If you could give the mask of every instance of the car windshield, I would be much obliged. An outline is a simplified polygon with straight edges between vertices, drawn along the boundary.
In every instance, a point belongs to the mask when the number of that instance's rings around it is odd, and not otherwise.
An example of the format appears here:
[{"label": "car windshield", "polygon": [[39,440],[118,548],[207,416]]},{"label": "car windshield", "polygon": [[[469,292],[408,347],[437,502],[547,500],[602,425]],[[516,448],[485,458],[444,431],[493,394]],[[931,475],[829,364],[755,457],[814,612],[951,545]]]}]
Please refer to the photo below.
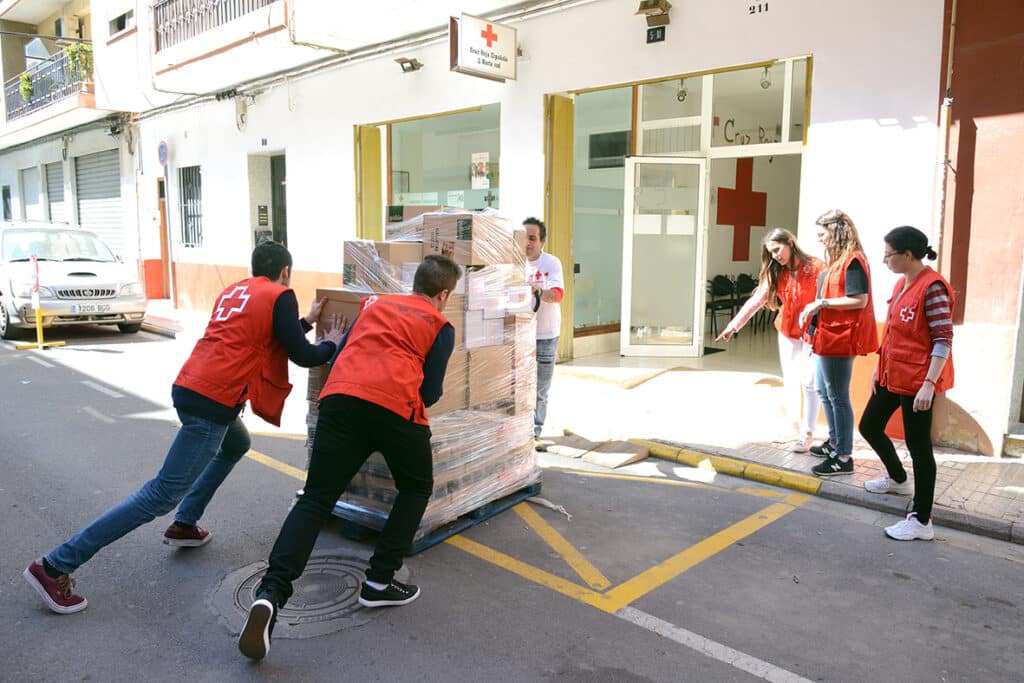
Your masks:
[{"label": "car windshield", "polygon": [[104,243],[92,233],[76,230],[50,230],[15,229],[3,231],[1,249],[4,262],[29,261],[33,254],[38,260],[59,261],[79,261],[116,262],[116,257]]}]

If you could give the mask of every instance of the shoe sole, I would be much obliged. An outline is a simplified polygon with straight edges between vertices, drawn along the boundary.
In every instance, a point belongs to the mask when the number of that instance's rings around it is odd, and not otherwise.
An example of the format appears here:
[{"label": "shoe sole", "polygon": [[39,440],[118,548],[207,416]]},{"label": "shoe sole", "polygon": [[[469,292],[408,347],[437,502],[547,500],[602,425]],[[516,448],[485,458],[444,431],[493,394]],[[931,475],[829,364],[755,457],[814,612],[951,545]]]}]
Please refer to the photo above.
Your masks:
[{"label": "shoe sole", "polygon": [[268,654],[270,648],[269,625],[273,617],[274,609],[270,601],[263,599],[258,599],[251,606],[247,620],[239,637],[238,646],[241,653],[250,659],[261,660]]},{"label": "shoe sole", "polygon": [[878,495],[887,495],[885,494],[894,495],[912,495],[912,491],[885,490],[873,490],[865,486],[865,490],[870,493]]},{"label": "shoe sole", "polygon": [[398,601],[394,600],[369,600],[364,598],[360,595],[358,600],[360,604],[365,607],[401,606],[406,605],[416,600],[420,596],[420,591],[418,590],[414,595],[407,599]]},{"label": "shoe sole", "polygon": [[812,472],[815,476],[822,477],[829,477],[836,476],[851,475],[855,472],[851,471],[825,472],[823,473],[812,470]]},{"label": "shoe sole", "polygon": [[27,567],[22,574],[23,578],[28,582],[44,601],[53,612],[60,614],[70,614],[79,612],[85,609],[88,605],[88,601],[85,599],[78,605],[71,607],[64,607],[54,602],[45,589]]},{"label": "shoe sole", "polygon": [[200,547],[208,543],[212,538],[212,533],[201,540],[189,539],[173,539],[164,537],[163,544],[176,547]]},{"label": "shoe sole", "polygon": [[886,536],[894,540],[903,541],[923,540],[928,541],[934,540],[934,535],[927,537],[916,536],[909,538],[904,538],[896,536],[890,533],[888,529],[885,529]]}]

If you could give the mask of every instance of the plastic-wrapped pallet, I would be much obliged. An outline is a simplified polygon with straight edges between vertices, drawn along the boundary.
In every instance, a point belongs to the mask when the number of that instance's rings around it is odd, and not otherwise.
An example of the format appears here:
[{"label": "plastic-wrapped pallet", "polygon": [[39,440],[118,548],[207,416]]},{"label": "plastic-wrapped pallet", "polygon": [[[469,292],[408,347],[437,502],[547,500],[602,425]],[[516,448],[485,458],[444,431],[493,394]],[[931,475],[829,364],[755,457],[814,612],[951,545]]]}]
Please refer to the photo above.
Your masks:
[{"label": "plastic-wrapped pallet", "polygon": [[[324,323],[343,318],[353,320],[363,296],[410,291],[416,266],[409,259],[418,254],[446,253],[464,268],[457,291],[451,294],[444,314],[455,328],[456,344],[448,365],[442,399],[428,410],[432,433],[434,491],[413,543],[418,542],[434,530],[486,504],[537,483],[540,478],[533,445],[533,410],[536,386],[535,325],[532,314],[532,293],[526,281],[522,231],[516,231],[500,216],[459,212],[427,212],[393,226],[388,235],[400,235],[402,241],[377,242],[353,241],[345,243],[344,288],[318,290],[317,296],[328,298],[320,319]],[[354,479],[334,510],[338,515],[369,528],[381,529],[397,492],[382,456],[374,453]],[[328,369],[311,369],[309,387],[308,448],[315,437],[317,398]]]}]

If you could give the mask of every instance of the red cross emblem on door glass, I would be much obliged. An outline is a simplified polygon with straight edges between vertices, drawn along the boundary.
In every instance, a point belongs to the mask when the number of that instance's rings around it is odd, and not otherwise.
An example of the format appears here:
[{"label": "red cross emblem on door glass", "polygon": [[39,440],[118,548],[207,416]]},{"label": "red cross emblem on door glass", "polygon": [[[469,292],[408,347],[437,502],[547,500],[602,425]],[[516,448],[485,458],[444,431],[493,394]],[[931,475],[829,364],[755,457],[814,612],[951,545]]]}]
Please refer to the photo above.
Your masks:
[{"label": "red cross emblem on door glass", "polygon": [[233,314],[243,311],[251,295],[247,294],[247,285],[236,286],[230,293],[223,294],[215,310],[214,319],[220,321],[226,320]]},{"label": "red cross emblem on door glass", "polygon": [[749,260],[751,227],[756,226],[765,226],[766,220],[767,192],[752,192],[753,158],[741,158],[736,160],[736,172],[735,189],[722,187],[718,189],[718,205],[716,222],[721,225],[730,225],[734,226],[732,260],[744,262]]},{"label": "red cross emblem on door glass", "polygon": [[486,24],[486,30],[481,31],[481,37],[485,39],[487,43],[488,48],[492,47],[493,43],[498,41],[498,35],[494,32],[491,24]]}]

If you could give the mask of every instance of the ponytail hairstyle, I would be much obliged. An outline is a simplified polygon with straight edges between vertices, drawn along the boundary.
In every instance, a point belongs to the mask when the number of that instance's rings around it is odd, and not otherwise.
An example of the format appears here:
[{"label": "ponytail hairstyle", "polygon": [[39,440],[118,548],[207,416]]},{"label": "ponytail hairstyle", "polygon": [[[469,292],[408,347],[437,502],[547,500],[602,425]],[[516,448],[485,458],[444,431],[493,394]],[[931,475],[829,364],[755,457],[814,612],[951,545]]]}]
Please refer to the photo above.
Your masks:
[{"label": "ponytail hairstyle", "polygon": [[[766,306],[772,310],[778,310],[781,305],[781,300],[778,294],[778,283],[783,268],[788,268],[792,270],[809,261],[810,257],[800,248],[793,233],[783,228],[774,228],[766,236],[762,243],[761,257],[762,265],[758,281],[762,284],[767,283],[767,295]],[[790,263],[784,266],[773,258],[768,248],[771,243],[786,244],[790,249]]]},{"label": "ponytail hairstyle", "polygon": [[894,252],[910,252],[914,258],[920,260],[927,258],[934,261],[937,257],[936,253],[928,243],[928,238],[922,231],[910,226],[901,226],[895,228],[885,235],[884,240]]},{"label": "ponytail hairstyle", "polygon": [[816,224],[825,228],[827,234],[824,244],[829,264],[837,263],[850,254],[856,252],[862,252],[863,250],[855,224],[850,217],[841,210],[834,209],[824,213],[816,220]]}]

